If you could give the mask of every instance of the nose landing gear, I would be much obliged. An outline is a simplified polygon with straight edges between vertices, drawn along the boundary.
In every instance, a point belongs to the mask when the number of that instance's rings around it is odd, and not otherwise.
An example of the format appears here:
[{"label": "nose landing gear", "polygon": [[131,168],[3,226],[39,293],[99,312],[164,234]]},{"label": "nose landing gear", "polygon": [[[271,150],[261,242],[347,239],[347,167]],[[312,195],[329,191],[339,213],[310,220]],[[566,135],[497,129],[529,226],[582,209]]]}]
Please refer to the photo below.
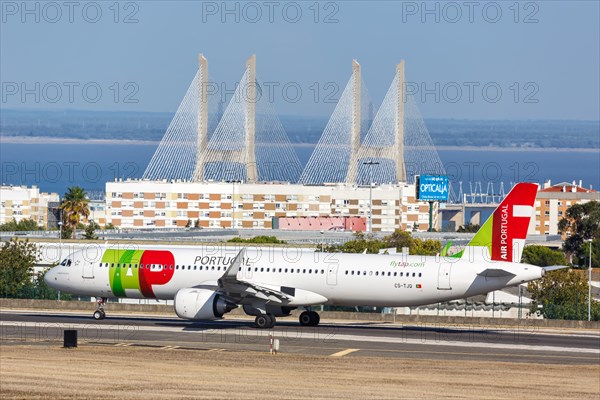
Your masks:
[{"label": "nose landing gear", "polygon": [[106,315],[104,309],[104,303],[105,305],[107,298],[97,297],[96,300],[97,309],[93,314],[94,319],[96,320],[100,320],[104,319]]}]

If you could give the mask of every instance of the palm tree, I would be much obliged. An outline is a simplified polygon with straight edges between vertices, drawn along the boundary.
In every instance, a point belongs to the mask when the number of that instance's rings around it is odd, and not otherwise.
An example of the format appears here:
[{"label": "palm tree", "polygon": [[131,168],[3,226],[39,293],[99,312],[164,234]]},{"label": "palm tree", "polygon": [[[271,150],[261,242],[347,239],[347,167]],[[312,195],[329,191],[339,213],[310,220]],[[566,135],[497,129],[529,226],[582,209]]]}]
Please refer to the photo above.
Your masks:
[{"label": "palm tree", "polygon": [[65,194],[60,207],[63,212],[63,218],[62,216],[63,223],[73,229],[73,239],[76,239],[76,233],[77,225],[81,222],[82,218],[87,218],[90,213],[87,196],[87,194],[83,188],[76,186],[72,187],[69,187],[67,192]]}]

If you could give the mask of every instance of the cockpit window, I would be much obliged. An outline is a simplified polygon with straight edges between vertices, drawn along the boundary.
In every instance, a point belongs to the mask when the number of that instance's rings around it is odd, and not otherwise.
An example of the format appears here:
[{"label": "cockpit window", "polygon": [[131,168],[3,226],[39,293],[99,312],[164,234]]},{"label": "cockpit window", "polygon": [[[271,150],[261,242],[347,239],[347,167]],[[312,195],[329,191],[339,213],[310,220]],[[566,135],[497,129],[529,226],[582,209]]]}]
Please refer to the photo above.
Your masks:
[{"label": "cockpit window", "polygon": [[72,262],[70,259],[65,259],[58,265],[69,267],[71,266]]}]

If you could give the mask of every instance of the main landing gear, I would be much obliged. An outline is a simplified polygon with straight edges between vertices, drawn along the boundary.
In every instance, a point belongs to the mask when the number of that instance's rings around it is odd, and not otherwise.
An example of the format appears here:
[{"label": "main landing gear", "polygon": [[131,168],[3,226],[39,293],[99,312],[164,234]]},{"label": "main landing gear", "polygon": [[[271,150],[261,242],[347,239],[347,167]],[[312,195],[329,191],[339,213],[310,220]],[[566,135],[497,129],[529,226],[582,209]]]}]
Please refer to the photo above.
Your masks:
[{"label": "main landing gear", "polygon": [[320,321],[320,317],[318,313],[314,311],[305,311],[301,313],[299,317],[299,321],[302,326],[316,326],[318,325]]},{"label": "main landing gear", "polygon": [[93,314],[94,319],[97,320],[101,320],[105,318],[104,303],[105,305],[107,298],[97,297],[96,300],[97,309]]},{"label": "main landing gear", "polygon": [[272,314],[261,314],[255,317],[255,324],[257,328],[262,329],[269,329],[274,327],[276,322],[276,317]]}]

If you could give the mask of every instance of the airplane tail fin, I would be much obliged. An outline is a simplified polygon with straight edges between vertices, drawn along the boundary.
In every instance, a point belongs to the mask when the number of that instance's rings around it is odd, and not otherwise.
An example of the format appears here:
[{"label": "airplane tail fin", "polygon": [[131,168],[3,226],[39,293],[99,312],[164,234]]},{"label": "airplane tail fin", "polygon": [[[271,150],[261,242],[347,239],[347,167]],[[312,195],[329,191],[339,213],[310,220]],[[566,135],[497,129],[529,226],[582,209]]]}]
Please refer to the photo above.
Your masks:
[{"label": "airplane tail fin", "polygon": [[[471,240],[467,246],[486,248],[489,252],[489,259],[496,261],[520,262],[530,221],[533,214],[538,185],[533,183],[518,183],[508,194]],[[464,250],[456,255],[462,256]]]}]

